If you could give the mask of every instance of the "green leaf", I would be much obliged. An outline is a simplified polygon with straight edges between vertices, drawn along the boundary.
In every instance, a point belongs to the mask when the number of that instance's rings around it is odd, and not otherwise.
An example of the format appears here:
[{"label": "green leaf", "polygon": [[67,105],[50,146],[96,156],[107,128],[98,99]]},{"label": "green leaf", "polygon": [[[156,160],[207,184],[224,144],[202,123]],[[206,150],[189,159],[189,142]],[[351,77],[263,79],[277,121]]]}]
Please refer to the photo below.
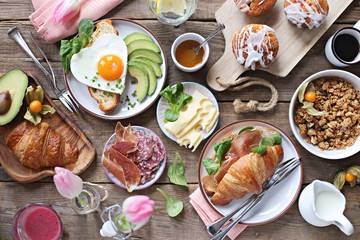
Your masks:
[{"label": "green leaf", "polygon": [[219,170],[220,166],[221,166],[220,161],[212,159],[213,158],[206,158],[202,160],[202,162],[208,174],[209,175],[213,175]]},{"label": "green leaf", "polygon": [[261,140],[258,147],[252,148],[250,149],[254,152],[260,154],[262,154],[266,152],[267,146],[273,146],[275,142],[276,141],[272,138],[266,137],[262,139]]},{"label": "green leaf", "polygon": [[273,139],[274,139],[275,143],[273,144],[277,145],[280,145],[282,143],[282,139],[281,135],[273,133],[271,134],[270,134]]},{"label": "green leaf", "polygon": [[59,54],[61,57],[65,56],[71,52],[71,48],[70,41],[68,40],[61,40],[61,42]]},{"label": "green leaf", "polygon": [[88,35],[92,35],[94,31],[94,25],[92,20],[87,18],[83,18],[79,23],[78,28],[79,35],[85,34]]},{"label": "green leaf", "polygon": [[168,172],[168,176],[171,182],[177,185],[183,186],[187,187],[188,185],[186,179],[184,175],[185,171],[184,167],[184,163],[179,153],[177,151],[175,157],[173,164],[169,167]]},{"label": "green leaf", "polygon": [[218,160],[220,165],[223,158],[229,149],[230,149],[232,140],[230,139],[226,139],[221,142],[215,145],[214,149],[217,155]]},{"label": "green leaf", "polygon": [[250,126],[246,127],[245,127],[241,129],[238,133],[239,135],[244,132],[249,131],[251,131],[255,129],[254,127]]},{"label": "green leaf", "polygon": [[131,232],[132,228],[132,224],[129,222],[128,222],[124,213],[117,215],[114,220],[115,225],[116,227],[120,232],[127,233]]},{"label": "green leaf", "polygon": [[189,101],[192,100],[192,96],[189,95],[183,92],[183,87],[182,83],[178,83],[172,86],[168,86],[163,90],[160,92],[160,96],[161,96],[167,100],[170,107],[170,108],[165,110],[165,121],[172,122],[176,121],[178,119],[179,115],[180,112]]},{"label": "green leaf", "polygon": [[166,201],[166,208],[167,212],[170,217],[175,217],[180,214],[183,209],[183,202],[180,200],[170,196],[160,188],[157,188],[157,189],[162,195]]}]

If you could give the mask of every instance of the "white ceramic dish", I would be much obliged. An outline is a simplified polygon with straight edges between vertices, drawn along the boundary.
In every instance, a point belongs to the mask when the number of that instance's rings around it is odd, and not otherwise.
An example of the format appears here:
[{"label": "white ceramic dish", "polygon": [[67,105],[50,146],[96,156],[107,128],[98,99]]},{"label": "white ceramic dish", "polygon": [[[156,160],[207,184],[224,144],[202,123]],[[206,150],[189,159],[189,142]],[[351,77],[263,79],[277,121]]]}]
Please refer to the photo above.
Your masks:
[{"label": "white ceramic dish", "polygon": [[[154,42],[160,47],[163,62],[160,66],[163,74],[163,76],[157,80],[157,87],[155,93],[151,96],[147,96],[143,102],[139,103],[132,94],[138,84],[132,84],[129,79],[130,77],[128,73],[127,77],[126,86],[121,97],[121,101],[111,114],[106,114],[100,110],[97,103],[90,95],[86,86],[75,79],[71,73],[65,76],[65,80],[70,93],[79,105],[87,112],[102,119],[115,120],[130,118],[148,109],[156,100],[165,83],[166,75],[166,58],[162,47],[156,37],[145,27],[133,21],[125,19],[112,19],[114,27],[118,30],[120,37],[125,38],[129,33],[138,32],[144,33],[151,37]],[[128,102],[137,104],[133,107],[128,107]],[[128,96],[129,101],[126,100]]]},{"label": "white ceramic dish", "polygon": [[177,61],[175,56],[175,52],[180,43],[181,43],[187,40],[193,40],[198,41],[200,45],[205,39],[200,35],[196,33],[187,33],[180,35],[173,43],[171,49],[171,56],[173,61],[176,66],[176,67],[185,72],[194,72],[199,70],[205,65],[208,60],[210,52],[210,49],[208,43],[205,43],[203,46],[204,51],[204,55],[201,63],[198,64],[193,67],[187,67],[183,66]]},{"label": "white ceramic dish", "polygon": [[[160,178],[164,171],[166,164],[166,149],[165,151],[164,158],[160,163],[159,169],[157,170],[155,175],[154,178],[149,181],[144,183],[137,186],[134,190],[141,190],[149,187],[152,185]],[[145,134],[155,136],[159,141],[163,147],[164,150],[166,148],[165,147],[159,136],[157,135],[152,131],[144,127],[138,126],[131,126],[131,129],[134,130],[143,131]],[[104,169],[104,170],[109,179],[114,183],[120,187],[124,189],[126,189],[126,187],[111,173],[105,168]],[[107,141],[104,147],[102,154],[102,162],[104,157],[104,152],[109,148],[115,140],[116,136],[115,132]]]},{"label": "white ceramic dish", "polygon": [[360,151],[360,139],[358,136],[357,140],[353,146],[348,147],[344,149],[328,150],[322,150],[318,147],[314,145],[307,143],[305,138],[300,135],[298,125],[294,121],[294,112],[295,108],[298,103],[298,93],[302,85],[304,84],[322,77],[339,77],[351,83],[356,89],[360,90],[360,78],[353,74],[342,70],[326,70],[319,72],[312,75],[305,80],[300,85],[296,90],[291,100],[289,110],[289,120],[292,131],[298,142],[307,150],[311,153],[319,157],[327,159],[336,160],[345,158],[353,155]]},{"label": "white ceramic dish", "polygon": [[[215,97],[209,89],[200,84],[192,82],[182,82],[182,83],[184,87],[184,93],[191,95],[197,90],[198,91],[209,99],[214,105],[218,112],[219,112],[219,106]],[[164,118],[165,110],[170,107],[166,99],[162,98],[160,98],[157,105],[156,114],[158,124],[160,128],[165,135],[172,140],[176,142],[177,138],[169,132],[166,130],[164,121],[165,117]],[[219,116],[213,127],[209,132],[202,131],[201,133],[202,133],[203,140],[210,136],[214,131],[218,123],[219,119]]]},{"label": "white ceramic dish", "polygon": [[[272,187],[264,196],[261,202],[245,216],[241,222],[248,225],[261,225],[275,220],[285,213],[292,205],[296,200],[300,192],[302,186],[303,170],[302,164],[284,180],[275,186]],[[293,157],[299,157],[299,153],[290,139],[282,130],[268,123],[256,120],[245,120],[232,123],[217,131],[207,142],[200,156],[198,166],[198,180],[201,191],[205,199],[212,208],[221,215],[224,215],[230,212],[240,204],[246,200],[251,194],[248,194],[241,199],[235,200],[229,204],[224,206],[212,204],[204,190],[201,181],[202,177],[207,176],[206,170],[201,161],[202,159],[213,156],[214,150],[214,146],[221,141],[226,134],[230,132],[237,132],[243,128],[248,126],[268,128],[274,129],[279,132],[282,137],[282,144],[284,152],[284,156],[283,160],[287,160]]]}]

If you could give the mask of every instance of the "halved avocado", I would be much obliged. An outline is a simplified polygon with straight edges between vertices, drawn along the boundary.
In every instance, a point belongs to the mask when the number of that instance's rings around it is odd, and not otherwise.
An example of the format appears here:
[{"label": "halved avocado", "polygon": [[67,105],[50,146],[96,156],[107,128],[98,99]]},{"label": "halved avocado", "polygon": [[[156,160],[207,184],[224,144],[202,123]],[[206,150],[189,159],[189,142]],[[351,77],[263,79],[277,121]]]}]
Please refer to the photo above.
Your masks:
[{"label": "halved avocado", "polygon": [[135,90],[137,98],[138,101],[141,102],[144,100],[147,95],[149,87],[149,82],[146,70],[137,63],[131,62],[129,62],[128,65],[128,70],[131,76],[137,79],[137,83],[138,82]]},{"label": "halved avocado", "polygon": [[124,39],[125,44],[127,45],[131,42],[136,40],[143,39],[152,40],[149,36],[143,33],[137,32],[133,32],[135,33],[132,33],[126,36]]},{"label": "halved avocado", "polygon": [[128,45],[127,44],[128,54],[131,54],[134,50],[139,49],[146,49],[151,50],[158,53],[160,52],[160,48],[151,40],[144,39],[141,39],[133,41]]},{"label": "halved avocado", "polygon": [[12,121],[16,116],[20,110],[21,106],[22,106],[25,93],[28,86],[28,77],[24,72],[19,69],[15,69],[8,71],[5,75],[0,78],[0,92],[4,92],[9,91],[11,98],[11,105],[9,109],[6,113],[0,115],[0,126],[4,125]]},{"label": "halved avocado", "polygon": [[153,69],[150,64],[148,64],[144,62],[138,61],[136,58],[132,60],[131,59],[130,63],[135,63],[142,67],[146,70],[149,82],[148,95],[150,96],[155,92],[157,84],[157,78]]},{"label": "halved avocado", "polygon": [[150,59],[154,61],[159,64],[162,64],[163,61],[161,55],[158,53],[154,51],[146,49],[135,49],[130,55],[129,53],[128,59],[131,60],[138,57],[145,57]]},{"label": "halved avocado", "polygon": [[136,57],[134,60],[136,59],[136,61],[143,62],[151,65],[155,73],[156,77],[162,77],[162,71],[159,65],[159,64],[152,60],[148,58],[139,56],[140,57]]}]

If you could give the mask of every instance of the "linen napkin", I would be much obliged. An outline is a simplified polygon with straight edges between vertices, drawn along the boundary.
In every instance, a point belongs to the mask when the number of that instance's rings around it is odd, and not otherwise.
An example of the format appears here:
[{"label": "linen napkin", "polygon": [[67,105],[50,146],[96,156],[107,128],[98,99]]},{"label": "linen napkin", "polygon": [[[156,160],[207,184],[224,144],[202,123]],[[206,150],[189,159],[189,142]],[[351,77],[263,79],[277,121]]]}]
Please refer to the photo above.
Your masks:
[{"label": "linen napkin", "polygon": [[[200,190],[200,188],[198,188],[189,196],[190,198],[190,202],[191,204],[199,215],[202,220],[205,224],[207,226],[209,225],[220,218],[221,216],[210,207],[204,198]],[[237,224],[236,226],[229,231],[227,235],[230,239],[234,239],[243,231],[244,231],[247,226],[248,225],[241,224]]]},{"label": "linen napkin", "polygon": [[89,18],[95,20],[101,17],[107,13],[119,4],[125,0],[79,0],[80,4],[80,10],[78,14],[68,22],[63,24],[60,24],[56,22],[52,15],[55,7],[60,0],[49,0],[45,1],[41,0],[32,0],[35,12],[29,16],[30,21],[32,22],[39,36],[43,38],[47,43],[54,43],[58,41],[74,34],[78,31],[77,27],[81,19],[85,18]]}]

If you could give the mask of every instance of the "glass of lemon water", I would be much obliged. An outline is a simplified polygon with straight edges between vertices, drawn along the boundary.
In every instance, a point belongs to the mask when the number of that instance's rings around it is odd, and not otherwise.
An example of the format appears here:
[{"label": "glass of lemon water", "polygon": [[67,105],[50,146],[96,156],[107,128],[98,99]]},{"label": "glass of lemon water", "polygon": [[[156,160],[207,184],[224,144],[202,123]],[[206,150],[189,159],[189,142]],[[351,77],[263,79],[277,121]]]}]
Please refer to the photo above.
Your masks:
[{"label": "glass of lemon water", "polygon": [[193,14],[196,9],[198,4],[198,0],[149,0],[150,9],[154,12],[160,22],[166,24],[177,26],[183,23],[188,20],[191,15]]}]

